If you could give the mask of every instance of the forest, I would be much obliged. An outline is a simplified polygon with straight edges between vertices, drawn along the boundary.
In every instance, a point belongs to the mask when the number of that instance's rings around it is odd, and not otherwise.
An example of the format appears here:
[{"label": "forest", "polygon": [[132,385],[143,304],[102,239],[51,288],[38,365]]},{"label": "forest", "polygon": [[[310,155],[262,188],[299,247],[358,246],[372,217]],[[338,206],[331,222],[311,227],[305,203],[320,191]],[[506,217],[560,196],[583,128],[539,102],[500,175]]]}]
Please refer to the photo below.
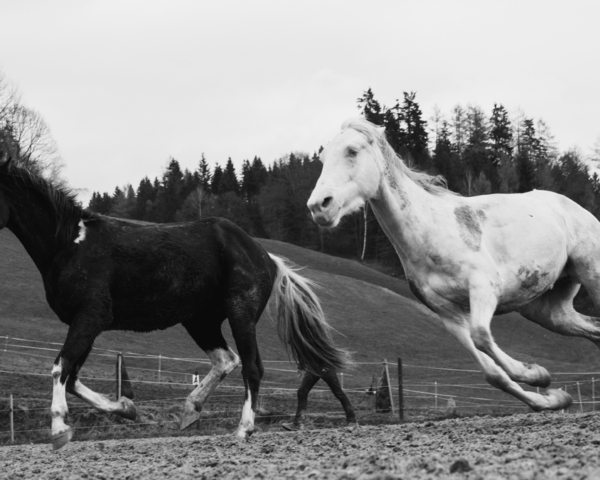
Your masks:
[{"label": "forest", "polygon": [[[97,213],[152,222],[182,222],[209,216],[222,216],[234,221],[253,236],[280,240],[327,253],[386,265],[391,274],[402,275],[401,267],[391,245],[368,208],[347,218],[335,230],[321,229],[311,220],[306,202],[320,174],[319,148],[313,154],[293,152],[268,164],[258,157],[243,162],[241,172],[237,172],[230,157],[224,165],[216,164],[212,170],[203,154],[195,171],[182,170],[178,160],[171,158],[161,178],[143,178],[138,186],[117,186],[112,193],[94,192],[88,207]],[[499,193],[518,193],[538,189],[550,190],[566,195],[600,218],[600,178],[597,173],[589,174],[589,162],[577,148],[560,153],[546,123],[521,114],[513,119],[503,105],[495,104],[489,113],[476,106],[457,106],[445,115],[437,109],[431,119],[425,120],[414,92],[407,93],[391,107],[387,107],[376,99],[372,90],[368,88],[357,101],[358,112],[374,123],[385,127],[388,140],[397,153],[413,168],[444,176],[450,189],[465,196]]]}]

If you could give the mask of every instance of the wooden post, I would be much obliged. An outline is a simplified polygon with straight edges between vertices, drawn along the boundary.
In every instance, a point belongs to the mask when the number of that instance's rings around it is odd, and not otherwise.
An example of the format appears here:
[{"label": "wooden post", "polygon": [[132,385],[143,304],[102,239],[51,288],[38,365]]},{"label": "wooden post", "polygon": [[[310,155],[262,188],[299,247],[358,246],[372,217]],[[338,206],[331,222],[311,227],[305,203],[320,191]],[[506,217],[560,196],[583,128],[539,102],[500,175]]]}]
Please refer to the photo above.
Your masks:
[{"label": "wooden post", "polygon": [[390,404],[393,416],[395,413],[392,389],[390,375],[389,377],[388,363],[386,359],[384,359],[384,365],[386,377],[387,377],[388,389],[390,400]]},{"label": "wooden post", "polygon": [[10,397],[10,423],[11,439],[11,443],[14,443],[14,416],[13,399],[13,395],[11,392]]},{"label": "wooden post", "polygon": [[117,401],[121,398],[122,394],[122,379],[121,375],[122,365],[122,355],[120,351],[117,356],[117,382],[116,395]]},{"label": "wooden post", "polygon": [[595,411],[595,380],[596,379],[592,378],[592,410]]},{"label": "wooden post", "polygon": [[159,355],[158,372],[158,381],[160,384],[161,380],[161,367],[162,359],[161,355]]},{"label": "wooden post", "polygon": [[398,357],[398,383],[399,403],[398,407],[399,415],[399,420],[402,421],[404,420],[404,412],[403,389],[403,380],[402,365],[402,361],[400,357]]},{"label": "wooden post", "polygon": [[342,391],[344,387],[344,375],[342,371],[340,374],[340,384]]},{"label": "wooden post", "polygon": [[434,390],[435,406],[435,410],[438,410],[438,396],[437,381],[435,381],[434,384]]},{"label": "wooden post", "polygon": [[377,375],[374,375],[373,378],[374,387],[375,389],[375,393],[374,397],[375,399],[374,410],[377,414],[377,411],[378,399],[379,395],[378,380]]},{"label": "wooden post", "polygon": [[583,407],[580,388],[580,384],[581,383],[577,382],[577,387],[579,400],[580,408],[580,413],[583,413]]},{"label": "wooden post", "polygon": [[5,343],[4,352],[7,352],[8,338],[10,337],[6,336],[5,337]]}]

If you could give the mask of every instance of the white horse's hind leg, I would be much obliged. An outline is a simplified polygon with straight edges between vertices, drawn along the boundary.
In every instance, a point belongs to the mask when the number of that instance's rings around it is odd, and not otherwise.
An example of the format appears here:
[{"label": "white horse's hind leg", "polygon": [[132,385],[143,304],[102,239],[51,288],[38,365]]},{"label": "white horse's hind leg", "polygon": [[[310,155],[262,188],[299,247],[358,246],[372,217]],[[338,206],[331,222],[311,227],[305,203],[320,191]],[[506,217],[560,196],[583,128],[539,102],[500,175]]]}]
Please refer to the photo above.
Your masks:
[{"label": "white horse's hind leg", "polygon": [[61,382],[62,366],[62,361],[60,361],[52,367],[53,387],[53,393],[51,409],[52,423],[51,431],[52,435],[52,443],[55,450],[60,448],[70,441],[73,435],[72,430],[64,421],[68,412],[68,408],[66,400],[66,383]]},{"label": "white horse's hind leg", "polygon": [[[580,287],[579,283],[569,278],[563,278],[556,283],[553,289],[548,291],[538,298],[518,310],[524,317],[540,325],[549,330],[563,335],[587,338],[600,347],[600,318],[583,315],[573,309],[573,300]],[[589,285],[588,292],[597,306],[600,306],[600,291],[595,290],[600,286],[600,285]]]},{"label": "white horse's hind leg", "polygon": [[488,356],[476,348],[470,334],[469,328],[466,321],[458,324],[456,319],[448,319],[442,318],[444,325],[467,350],[478,364],[482,370],[488,383],[512,395],[525,403],[535,411],[548,410],[556,410],[565,408],[571,404],[572,398],[565,392],[561,390],[548,389],[543,393],[539,393],[525,391],[515,382],[509,377],[505,371],[501,368]]},{"label": "white horse's hind leg", "polygon": [[231,348],[227,347],[227,349],[218,348],[207,352],[213,366],[211,370],[195,389],[191,392],[186,401],[180,424],[180,430],[183,430],[199,419],[202,408],[207,399],[222,380],[239,365],[240,361],[239,357]]},{"label": "white horse's hind leg", "polygon": [[476,348],[494,360],[496,364],[502,368],[512,380],[530,385],[544,388],[550,385],[552,379],[546,369],[536,364],[526,364],[511,357],[499,348],[491,334],[491,326],[492,316],[497,305],[496,297],[489,289],[483,290],[472,289],[470,296],[471,311],[470,316],[470,335]]}]

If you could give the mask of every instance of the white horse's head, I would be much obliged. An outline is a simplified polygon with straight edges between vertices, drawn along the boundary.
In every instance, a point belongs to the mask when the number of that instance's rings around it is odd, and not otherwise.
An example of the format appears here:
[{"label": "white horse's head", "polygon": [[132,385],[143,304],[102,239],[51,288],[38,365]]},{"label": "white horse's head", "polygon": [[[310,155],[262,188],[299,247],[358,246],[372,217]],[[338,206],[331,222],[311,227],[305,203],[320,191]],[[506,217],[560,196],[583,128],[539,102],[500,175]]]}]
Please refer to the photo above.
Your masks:
[{"label": "white horse's head", "polygon": [[366,201],[376,196],[380,187],[382,171],[381,151],[380,147],[381,141],[385,139],[383,127],[379,127],[360,117],[347,120],[343,123],[341,132],[333,138],[320,154],[320,159],[323,164],[323,170],[307,203],[315,222],[323,227],[335,227],[346,214],[354,212],[364,205]]}]

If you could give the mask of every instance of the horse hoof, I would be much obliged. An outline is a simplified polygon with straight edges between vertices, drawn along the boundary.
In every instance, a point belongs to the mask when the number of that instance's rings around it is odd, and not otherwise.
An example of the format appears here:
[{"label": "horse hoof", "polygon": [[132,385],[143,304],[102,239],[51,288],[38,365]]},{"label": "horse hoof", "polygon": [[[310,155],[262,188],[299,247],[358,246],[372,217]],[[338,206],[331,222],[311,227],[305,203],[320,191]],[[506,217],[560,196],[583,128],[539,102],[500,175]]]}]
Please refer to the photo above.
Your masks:
[{"label": "horse hoof", "polygon": [[284,430],[291,431],[300,431],[304,429],[304,425],[302,424],[298,424],[291,422],[289,423],[282,423],[281,425]]},{"label": "horse hoof", "polygon": [[533,408],[537,411],[548,410],[559,410],[567,408],[571,405],[572,401],[571,395],[566,392],[562,390],[554,389],[547,389],[543,395],[547,399],[547,404],[539,408]]},{"label": "horse hoof", "polygon": [[200,413],[194,410],[192,411],[184,411],[180,423],[180,431],[181,431],[187,428],[199,420],[200,416]]},{"label": "horse hoof", "polygon": [[358,422],[354,421],[355,422],[348,422],[347,427],[346,427],[348,431],[352,432],[359,429],[359,425]]},{"label": "horse hoof", "polygon": [[240,428],[236,431],[235,435],[238,439],[241,442],[249,440],[253,433],[255,433],[255,429],[254,428],[250,429]]},{"label": "horse hoof", "polygon": [[551,377],[549,373],[545,368],[540,366],[536,364],[529,365],[529,370],[534,373],[529,381],[524,382],[531,386],[537,387],[544,388],[548,387],[551,383]]},{"label": "horse hoof", "polygon": [[124,409],[114,413],[124,418],[131,420],[136,420],[137,416],[136,408],[134,404],[128,397],[122,396],[119,401]]},{"label": "horse hoof", "polygon": [[51,441],[53,446],[53,450],[57,450],[61,448],[67,444],[73,437],[73,431],[69,426],[68,429],[51,437]]}]

